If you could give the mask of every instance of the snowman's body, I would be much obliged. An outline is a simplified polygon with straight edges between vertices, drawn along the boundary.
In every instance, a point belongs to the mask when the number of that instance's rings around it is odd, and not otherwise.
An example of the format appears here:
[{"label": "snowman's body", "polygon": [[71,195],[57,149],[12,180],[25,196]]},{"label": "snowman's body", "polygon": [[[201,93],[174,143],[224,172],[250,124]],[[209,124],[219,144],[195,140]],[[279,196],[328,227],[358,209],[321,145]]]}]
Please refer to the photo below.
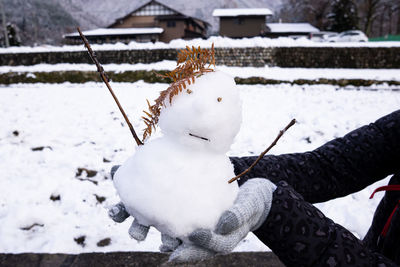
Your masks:
[{"label": "snowman's body", "polygon": [[234,79],[218,71],[200,76],[194,84],[189,87],[189,92],[184,91],[173,98],[172,103],[167,102],[160,116],[159,124],[164,136],[147,142],[144,146],[138,147],[136,152],[119,168],[114,177],[114,183],[119,195],[127,210],[142,225],[154,226],[161,232],[170,236],[183,239],[194,230],[200,228],[213,229],[221,214],[233,204],[239,188],[236,183],[228,184],[228,180],[234,176],[233,167],[226,153],[239,129],[241,122],[241,103]]}]

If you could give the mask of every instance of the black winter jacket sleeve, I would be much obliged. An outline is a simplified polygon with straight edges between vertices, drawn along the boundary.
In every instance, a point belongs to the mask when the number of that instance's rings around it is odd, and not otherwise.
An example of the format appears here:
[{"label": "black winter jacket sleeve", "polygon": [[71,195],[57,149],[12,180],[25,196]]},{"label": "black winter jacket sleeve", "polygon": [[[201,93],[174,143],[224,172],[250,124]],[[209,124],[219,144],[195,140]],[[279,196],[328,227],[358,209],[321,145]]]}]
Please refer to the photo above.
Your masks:
[{"label": "black winter jacket sleeve", "polygon": [[323,215],[315,206],[307,202],[284,181],[277,182],[277,188],[274,193],[272,205],[271,209],[266,221],[254,232],[258,238],[268,246],[280,259],[287,266],[359,266],[363,266],[367,267],[376,266],[384,267],[391,266],[397,266],[395,263],[378,253],[371,251],[362,241],[358,239],[350,232]]},{"label": "black winter jacket sleeve", "polygon": [[[290,154],[275,156],[265,156],[251,172],[240,180],[239,185],[250,179],[256,177],[265,177],[276,183],[278,187],[274,193],[272,206],[269,215],[261,227],[254,232],[260,240],[270,247],[287,266],[398,266],[380,254],[371,250],[375,248],[370,243],[376,241],[377,234],[381,228],[382,220],[374,218],[372,229],[367,236],[370,240],[363,242],[355,237],[348,231],[323,215],[318,209],[309,203],[321,202],[353,193],[389,175],[400,172],[400,109],[368,125],[355,130],[344,136],[333,140],[311,152]],[[248,157],[240,158],[231,158],[237,175],[248,167],[257,157]],[[398,231],[400,226],[397,219],[394,229]],[[375,224],[379,230],[373,230]],[[400,240],[396,235],[396,241]]]},{"label": "black winter jacket sleeve", "polygon": [[[248,179],[256,177],[265,177],[276,183],[282,179],[289,184],[309,202],[313,203],[322,202],[359,191],[371,184],[384,178],[389,175],[400,171],[400,109],[370,124],[357,129],[340,138],[335,139],[310,152],[289,154],[275,156],[271,155],[266,156],[245,176],[238,181],[240,185]],[[237,175],[249,167],[257,157],[232,157],[231,159]]]}]

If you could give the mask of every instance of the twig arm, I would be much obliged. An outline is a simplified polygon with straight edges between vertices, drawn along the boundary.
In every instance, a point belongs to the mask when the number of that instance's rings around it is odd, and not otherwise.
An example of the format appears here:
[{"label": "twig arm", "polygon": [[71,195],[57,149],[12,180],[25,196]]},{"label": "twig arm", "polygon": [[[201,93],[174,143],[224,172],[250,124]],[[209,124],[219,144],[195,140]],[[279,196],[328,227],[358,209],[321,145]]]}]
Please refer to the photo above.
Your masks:
[{"label": "twig arm", "polygon": [[79,27],[77,27],[77,31],[79,32],[80,36],[84,43],[88,51],[90,57],[95,64],[99,73],[101,78],[106,85],[115,101],[127,124],[138,146],[143,144],[143,143],[138,137],[132,125],[129,120],[120,103],[113,91],[109,83],[109,79],[103,69],[91,47],[86,37],[84,36]]},{"label": "twig arm", "polygon": [[267,152],[271,150],[273,146],[275,146],[278,141],[288,129],[296,123],[296,119],[292,119],[290,123],[282,130],[279,133],[275,139],[266,150],[262,152],[259,156],[251,165],[251,166],[244,171],[240,174],[234,177],[227,182],[230,183],[231,183],[235,181],[241,177],[249,172],[263,157]]}]

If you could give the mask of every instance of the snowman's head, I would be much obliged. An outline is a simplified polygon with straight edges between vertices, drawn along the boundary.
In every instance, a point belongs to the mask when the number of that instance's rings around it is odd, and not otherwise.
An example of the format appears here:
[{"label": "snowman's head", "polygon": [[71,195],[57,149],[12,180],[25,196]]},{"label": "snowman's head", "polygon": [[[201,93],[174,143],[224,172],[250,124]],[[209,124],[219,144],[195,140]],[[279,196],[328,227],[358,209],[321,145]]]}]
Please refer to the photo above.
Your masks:
[{"label": "snowman's head", "polygon": [[240,96],[234,80],[231,76],[219,71],[214,71],[203,75],[196,79],[195,82],[173,98],[171,104],[167,98],[165,105],[161,112],[158,123],[165,137],[184,145],[192,147],[195,149],[202,149],[219,153],[226,153],[229,149],[234,139],[240,128],[242,117],[242,112]]}]

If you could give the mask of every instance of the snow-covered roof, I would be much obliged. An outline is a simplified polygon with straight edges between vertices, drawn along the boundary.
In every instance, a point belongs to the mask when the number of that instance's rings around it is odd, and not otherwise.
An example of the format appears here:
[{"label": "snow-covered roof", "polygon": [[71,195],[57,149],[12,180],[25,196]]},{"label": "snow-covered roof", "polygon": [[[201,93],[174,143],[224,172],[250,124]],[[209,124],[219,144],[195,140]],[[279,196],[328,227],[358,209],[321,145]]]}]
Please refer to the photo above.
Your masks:
[{"label": "snow-covered roof", "polygon": [[[164,30],[161,28],[99,28],[97,29],[85,31],[81,32],[86,36],[93,36],[112,35],[126,35],[147,34],[161,34]],[[64,37],[74,37],[79,36],[79,33],[71,33],[69,34],[65,34]]]},{"label": "snow-covered roof", "polygon": [[267,27],[269,28],[271,32],[307,32],[305,33],[312,32],[317,32],[320,30],[308,23],[267,23]]},{"label": "snow-covered roof", "polygon": [[245,16],[264,16],[273,15],[273,13],[270,9],[266,8],[234,8],[230,9],[214,9],[213,13],[211,14],[215,17],[226,17]]}]

